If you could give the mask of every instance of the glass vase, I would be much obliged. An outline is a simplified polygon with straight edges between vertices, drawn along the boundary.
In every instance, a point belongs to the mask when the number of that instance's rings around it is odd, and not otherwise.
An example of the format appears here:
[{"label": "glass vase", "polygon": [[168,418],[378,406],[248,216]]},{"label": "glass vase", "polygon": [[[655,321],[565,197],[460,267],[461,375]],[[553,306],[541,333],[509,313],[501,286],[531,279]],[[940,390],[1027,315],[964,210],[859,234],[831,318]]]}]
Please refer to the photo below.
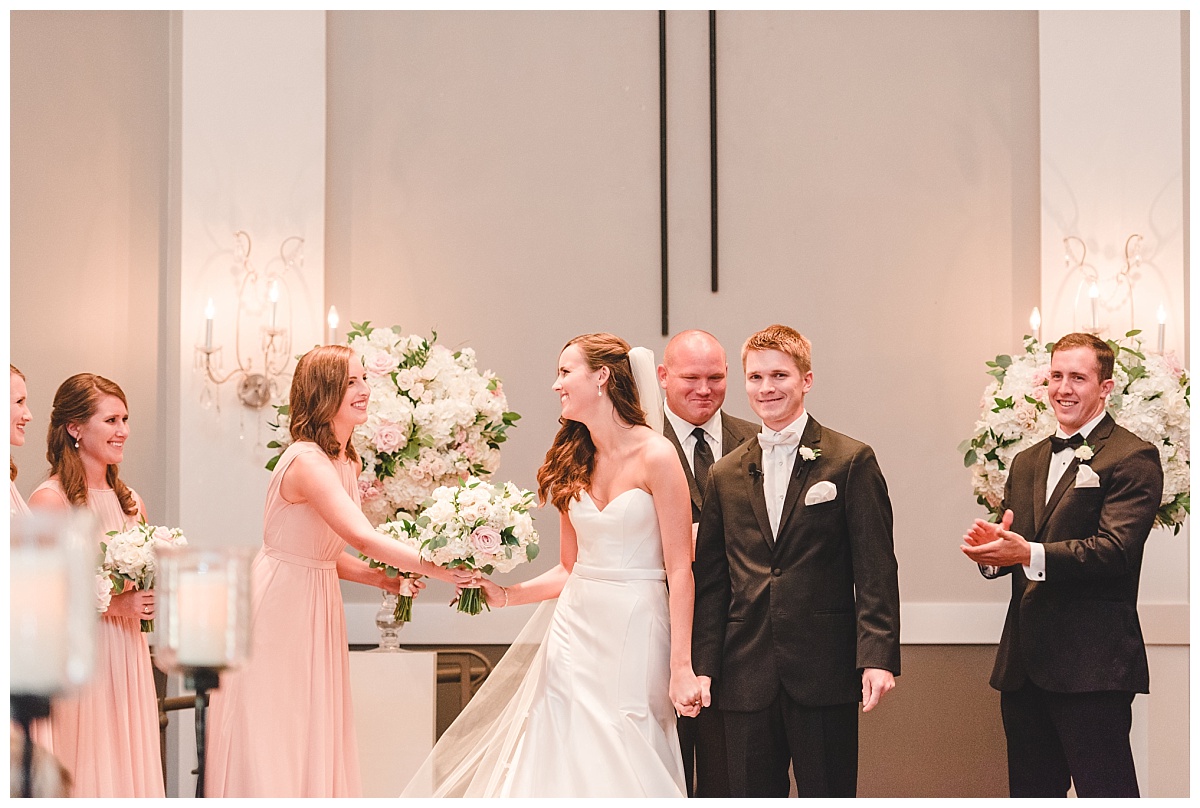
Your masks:
[{"label": "glass vase", "polygon": [[379,651],[400,651],[399,634],[400,630],[404,627],[405,621],[399,620],[397,616],[398,596],[390,592],[384,591],[381,606],[376,615],[375,622],[381,633]]}]

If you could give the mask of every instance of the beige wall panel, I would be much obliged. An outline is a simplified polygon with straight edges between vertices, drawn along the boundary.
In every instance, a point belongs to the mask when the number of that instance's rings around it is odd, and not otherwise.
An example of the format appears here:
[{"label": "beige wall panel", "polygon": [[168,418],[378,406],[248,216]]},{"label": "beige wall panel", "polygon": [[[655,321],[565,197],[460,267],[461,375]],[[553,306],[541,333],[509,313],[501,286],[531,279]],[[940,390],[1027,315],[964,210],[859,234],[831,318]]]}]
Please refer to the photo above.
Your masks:
[{"label": "beige wall panel", "polygon": [[152,519],[165,519],[166,499],[158,382],[159,278],[165,259],[168,86],[168,16],[166,12],[14,12],[10,16],[10,358],[27,376],[32,417],[25,446],[13,453],[21,472],[17,485],[27,497],[46,476],[45,437],[54,393],[61,382],[77,372],[96,372],[120,384],[129,401],[131,432],[121,476],[142,495]]}]

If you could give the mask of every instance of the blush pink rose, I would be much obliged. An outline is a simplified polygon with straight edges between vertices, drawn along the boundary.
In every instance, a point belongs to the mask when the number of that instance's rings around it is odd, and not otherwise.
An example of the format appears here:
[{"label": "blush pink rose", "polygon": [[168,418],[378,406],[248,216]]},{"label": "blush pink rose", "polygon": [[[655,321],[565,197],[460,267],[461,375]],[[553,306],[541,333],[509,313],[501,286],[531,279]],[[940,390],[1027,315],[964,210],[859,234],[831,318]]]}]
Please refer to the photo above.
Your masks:
[{"label": "blush pink rose", "polygon": [[380,377],[388,375],[398,367],[398,360],[386,352],[378,351],[365,358],[364,363],[364,367],[368,375],[372,377]]},{"label": "blush pink rose", "polygon": [[404,433],[398,426],[388,423],[383,423],[376,431],[374,437],[374,443],[379,452],[392,452],[399,448],[403,444],[405,437]]},{"label": "blush pink rose", "polygon": [[473,548],[480,553],[494,554],[502,545],[501,534],[493,528],[486,526],[480,526],[473,531],[470,537]]}]

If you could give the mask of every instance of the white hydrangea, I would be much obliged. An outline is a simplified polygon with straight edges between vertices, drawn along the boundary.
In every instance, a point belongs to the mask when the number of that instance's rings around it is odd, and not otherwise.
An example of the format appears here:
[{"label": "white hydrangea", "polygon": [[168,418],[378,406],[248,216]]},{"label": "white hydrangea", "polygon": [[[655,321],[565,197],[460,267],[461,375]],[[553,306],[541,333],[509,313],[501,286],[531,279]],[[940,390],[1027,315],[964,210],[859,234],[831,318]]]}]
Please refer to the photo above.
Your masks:
[{"label": "white hydrangea", "polygon": [[[1190,422],[1189,377],[1172,352],[1162,355],[1144,353],[1134,331],[1117,345],[1117,359],[1113,375],[1115,386],[1106,408],[1119,424],[1158,448],[1164,472],[1164,492],[1155,525],[1178,529],[1190,510]],[[1050,353],[1032,337],[1025,337],[1025,353],[1015,357],[1001,356],[987,363],[996,379],[986,386],[981,403],[981,416],[975,425],[975,433],[960,445],[966,465],[971,469],[973,489],[980,504],[986,507],[994,518],[998,517],[1009,466],[1016,454],[1053,433],[1057,422],[1046,398]]]},{"label": "white hydrangea", "polygon": [[535,559],[538,549],[538,536],[529,513],[535,502],[534,494],[509,483],[495,486],[473,476],[456,486],[440,486],[433,491],[429,502],[414,525],[415,536],[421,541],[421,557],[441,566],[481,569],[488,573],[509,571],[519,564]]}]

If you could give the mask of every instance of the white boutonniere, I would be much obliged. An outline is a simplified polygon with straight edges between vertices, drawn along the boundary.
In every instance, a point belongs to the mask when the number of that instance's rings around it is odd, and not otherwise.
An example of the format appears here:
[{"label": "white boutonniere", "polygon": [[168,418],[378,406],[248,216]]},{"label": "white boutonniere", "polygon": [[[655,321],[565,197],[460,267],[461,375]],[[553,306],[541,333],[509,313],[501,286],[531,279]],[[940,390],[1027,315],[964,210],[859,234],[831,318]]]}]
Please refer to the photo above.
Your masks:
[{"label": "white boutonniere", "polygon": [[798,456],[805,461],[813,461],[821,455],[821,449],[815,449],[805,446],[800,446],[797,450]]},{"label": "white boutonniere", "polygon": [[1093,448],[1085,442],[1084,444],[1076,448],[1074,452],[1074,456],[1079,459],[1082,464],[1092,459],[1095,453]]}]

